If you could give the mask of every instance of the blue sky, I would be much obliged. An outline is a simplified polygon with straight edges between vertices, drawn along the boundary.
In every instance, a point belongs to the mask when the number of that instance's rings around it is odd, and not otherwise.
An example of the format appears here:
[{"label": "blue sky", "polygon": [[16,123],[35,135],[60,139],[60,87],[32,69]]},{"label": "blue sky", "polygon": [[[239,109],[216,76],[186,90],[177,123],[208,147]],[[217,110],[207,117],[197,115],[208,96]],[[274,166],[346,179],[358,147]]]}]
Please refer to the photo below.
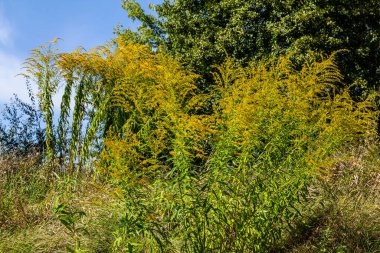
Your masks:
[{"label": "blue sky", "polygon": [[[25,81],[20,77],[15,76],[21,72],[22,63],[29,55],[30,50],[57,37],[62,38],[58,45],[61,51],[70,51],[80,46],[87,48],[91,48],[105,43],[114,37],[113,32],[116,25],[120,24],[126,27],[136,28],[137,24],[128,19],[127,14],[121,7],[121,0],[0,0],[0,106],[9,100],[13,93],[18,94],[20,98],[27,99],[25,85]],[[160,0],[137,0],[145,8],[151,3],[158,3],[163,2]]]}]

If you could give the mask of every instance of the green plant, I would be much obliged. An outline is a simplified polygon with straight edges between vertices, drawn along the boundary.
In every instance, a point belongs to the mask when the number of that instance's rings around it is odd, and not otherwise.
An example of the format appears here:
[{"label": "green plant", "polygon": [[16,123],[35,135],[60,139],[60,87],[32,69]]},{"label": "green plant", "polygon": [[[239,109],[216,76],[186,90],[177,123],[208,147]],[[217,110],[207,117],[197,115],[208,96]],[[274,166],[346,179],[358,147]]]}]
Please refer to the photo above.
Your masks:
[{"label": "green plant", "polygon": [[68,245],[67,248],[68,251],[73,253],[86,252],[85,250],[82,250],[80,237],[83,235],[87,235],[88,233],[87,229],[83,226],[77,224],[86,214],[86,213],[78,209],[74,209],[63,203],[59,203],[59,198],[57,198],[53,207],[53,211],[55,215],[68,231],[70,235],[75,241],[75,245]]},{"label": "green plant", "polygon": [[[36,102],[39,106],[36,115],[42,114],[43,123],[45,127],[44,132],[46,151],[46,161],[52,164],[57,157],[62,168],[71,173],[75,170],[79,171],[87,166],[89,161],[97,151],[92,143],[97,136],[102,137],[102,125],[106,128],[109,115],[107,108],[108,94],[113,87],[113,76],[107,76],[110,72],[105,72],[104,68],[112,71],[112,63],[111,52],[107,47],[99,48],[90,53],[86,53],[79,49],[71,53],[57,53],[58,49],[54,47],[57,39],[48,44],[32,50],[32,56],[25,61],[25,71],[22,75],[30,82],[32,80],[36,82],[38,89]],[[57,91],[59,86],[64,89],[61,102],[57,126],[53,123],[54,106],[52,97]],[[75,94],[73,108],[71,108],[71,94]],[[34,97],[30,89],[30,96]]]}]

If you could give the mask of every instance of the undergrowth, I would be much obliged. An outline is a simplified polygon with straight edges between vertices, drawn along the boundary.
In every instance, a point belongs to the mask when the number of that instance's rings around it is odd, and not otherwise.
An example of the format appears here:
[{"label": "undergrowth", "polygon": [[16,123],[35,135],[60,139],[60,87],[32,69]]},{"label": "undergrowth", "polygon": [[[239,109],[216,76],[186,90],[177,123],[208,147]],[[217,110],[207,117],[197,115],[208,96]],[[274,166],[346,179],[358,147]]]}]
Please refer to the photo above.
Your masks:
[{"label": "undergrowth", "polygon": [[[134,214],[130,206],[119,205],[129,200],[122,196],[120,191],[89,177],[78,179],[66,176],[56,176],[48,181],[42,180],[43,168],[38,166],[31,166],[34,160],[21,162],[8,157],[1,162],[1,172],[5,173],[4,169],[13,167],[13,174],[8,174],[5,181],[3,176],[1,182],[1,201],[0,252],[68,252],[70,248],[78,252],[129,252],[134,248],[148,244],[151,239],[143,232],[155,228],[141,224],[139,238],[134,233],[134,242],[130,237],[134,231],[132,225],[139,225],[135,222],[142,214],[140,210]],[[379,154],[377,144],[367,143],[359,147],[351,147],[344,155],[345,159],[331,168],[329,180],[316,180],[310,184],[306,198],[302,203],[302,215],[291,221],[292,229],[267,250],[271,252],[379,252],[380,248],[380,185]],[[177,191],[162,181],[150,187],[157,195],[149,194],[144,206],[161,210],[167,207],[162,205],[162,198],[173,198],[173,196],[159,196],[163,192]],[[59,205],[64,207],[68,215],[78,212],[84,212],[83,217],[73,218],[75,228],[83,228],[86,232],[79,231],[75,237],[68,227],[64,225],[55,211]],[[190,209],[184,219],[199,219],[207,217],[201,210],[206,210],[201,205],[196,209]],[[205,223],[188,230],[195,236]],[[169,231],[177,225],[168,223],[165,231]],[[181,241],[173,241],[173,245],[182,246]],[[179,252],[167,248],[164,252]],[[218,233],[232,230],[228,227]],[[28,178],[21,176],[22,173],[28,174]],[[238,211],[235,215],[242,215]],[[231,232],[230,236],[236,236]]]},{"label": "undergrowth", "polygon": [[[117,198],[113,193],[113,189],[108,185],[95,180],[88,176],[82,175],[77,177],[56,173],[48,175],[52,169],[35,163],[35,156],[31,155],[21,161],[15,157],[3,158],[0,164],[2,176],[0,180],[0,252],[111,252],[114,239],[113,232],[117,227],[121,216],[117,202]],[[78,217],[78,213],[83,214]]]},{"label": "undergrowth", "polygon": [[380,248],[380,197],[380,163],[379,148],[378,144],[370,143],[366,143],[361,146],[351,148],[345,153],[346,157],[344,162],[337,163],[331,170],[332,177],[327,181],[317,181],[310,192],[310,203],[304,216],[298,223],[299,233],[289,238],[290,245],[282,252],[379,252]]}]

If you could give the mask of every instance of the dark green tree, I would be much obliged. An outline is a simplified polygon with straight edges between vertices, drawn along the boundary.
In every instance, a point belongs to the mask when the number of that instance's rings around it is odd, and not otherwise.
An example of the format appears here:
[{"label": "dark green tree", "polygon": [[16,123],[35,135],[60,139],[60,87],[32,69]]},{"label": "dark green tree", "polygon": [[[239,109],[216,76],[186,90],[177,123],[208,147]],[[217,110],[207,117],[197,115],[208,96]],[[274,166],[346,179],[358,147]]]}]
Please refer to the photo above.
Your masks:
[{"label": "dark green tree", "polygon": [[153,7],[157,15],[147,15],[135,0],[123,0],[123,6],[128,12],[129,17],[140,20],[142,24],[136,34],[130,30],[122,31],[128,39],[151,45],[157,49],[160,45],[187,66],[191,68],[208,80],[213,66],[222,63],[227,56],[234,58],[239,63],[245,64],[252,60],[293,51],[304,54],[310,51],[328,54],[336,50],[347,49],[340,56],[339,61],[346,83],[357,83],[356,87],[380,87],[380,2],[376,0],[307,0],[303,1],[287,0],[166,0],[161,4]]},{"label": "dark green tree", "polygon": [[345,77],[345,82],[349,84],[354,83],[356,88],[380,86],[380,2],[376,0],[317,0],[297,1],[289,0],[285,1],[275,0],[271,4],[272,12],[273,16],[267,25],[272,37],[271,46],[274,51],[282,52],[292,50],[298,52],[304,53],[308,51],[320,52],[328,54],[341,49],[347,49],[339,56],[339,63],[341,70]]}]

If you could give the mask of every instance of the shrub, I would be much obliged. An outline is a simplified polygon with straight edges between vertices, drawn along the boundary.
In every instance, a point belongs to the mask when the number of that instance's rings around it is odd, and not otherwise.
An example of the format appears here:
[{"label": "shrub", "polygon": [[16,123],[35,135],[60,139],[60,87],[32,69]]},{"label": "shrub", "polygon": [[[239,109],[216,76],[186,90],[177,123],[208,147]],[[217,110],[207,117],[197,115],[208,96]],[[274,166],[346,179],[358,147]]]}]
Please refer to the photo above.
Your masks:
[{"label": "shrub", "polygon": [[[347,89],[339,92],[335,88],[342,78],[334,62],[334,55],[326,59],[311,60],[298,71],[292,66],[291,55],[275,61],[263,62],[254,67],[242,69],[232,68],[232,61],[227,61],[215,75],[216,82],[210,96],[201,95],[194,84],[196,76],[183,71],[179,64],[163,55],[149,52],[141,47],[139,51],[126,51],[129,55],[124,57],[122,74],[112,94],[111,101],[126,115],[121,131],[108,134],[98,167],[120,187],[125,202],[126,214],[123,220],[125,227],[116,233],[115,247],[119,250],[149,250],[192,252],[266,252],[291,230],[293,221],[301,215],[301,207],[309,185],[315,177],[329,178],[328,169],[337,161],[334,155],[355,142],[375,136],[375,115],[370,97],[363,102],[353,102]],[[196,114],[198,107],[207,106],[206,101],[212,101],[212,113],[205,115]],[[127,45],[119,51],[132,47]]]},{"label": "shrub", "polygon": [[0,155],[7,155],[12,154],[20,156],[27,156],[36,152],[42,154],[45,149],[44,143],[45,141],[44,131],[41,126],[41,116],[39,112],[35,107],[34,102],[34,97],[31,95],[31,104],[21,101],[15,94],[10,104],[6,104],[0,120]]}]

